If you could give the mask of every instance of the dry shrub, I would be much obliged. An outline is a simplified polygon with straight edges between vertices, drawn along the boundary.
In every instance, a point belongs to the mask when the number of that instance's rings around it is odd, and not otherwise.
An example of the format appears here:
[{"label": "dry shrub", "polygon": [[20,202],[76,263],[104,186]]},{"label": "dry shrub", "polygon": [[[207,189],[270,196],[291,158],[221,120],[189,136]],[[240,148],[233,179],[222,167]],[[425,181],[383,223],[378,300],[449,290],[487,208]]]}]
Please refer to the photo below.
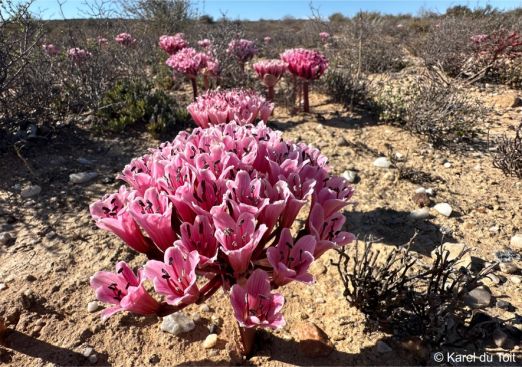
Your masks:
[{"label": "dry shrub", "polygon": [[337,268],[344,285],[344,295],[349,304],[359,309],[366,316],[368,329],[377,328],[401,337],[417,336],[427,343],[434,346],[453,342],[452,338],[455,332],[471,315],[471,311],[463,306],[466,293],[476,288],[485,277],[492,272],[493,265],[484,269],[477,273],[472,273],[469,268],[460,266],[467,249],[450,261],[448,251],[437,252],[432,264],[424,264],[419,257],[409,250],[410,244],[392,250],[387,255],[373,249],[371,240],[366,240],[362,246],[358,242],[354,245],[355,253],[352,257],[349,253],[349,247],[339,250],[339,261],[333,263]]},{"label": "dry shrub", "polygon": [[355,106],[367,106],[370,102],[367,79],[361,76],[354,75],[347,70],[337,69],[329,69],[321,80],[323,89],[327,95],[331,97],[333,101],[341,103],[346,107],[352,108]]},{"label": "dry shrub", "polygon": [[396,80],[387,80],[379,82],[374,95],[374,103],[381,120],[397,124],[410,131],[423,136],[435,147],[456,147],[461,143],[473,143],[480,130],[476,123],[483,120],[487,114],[487,109],[476,99],[463,91],[454,84],[446,84],[434,78],[426,78],[414,76]]},{"label": "dry shrub", "polygon": [[503,174],[514,176],[522,180],[522,122],[516,130],[516,136],[512,139],[504,136],[498,140],[497,144],[498,146],[496,154],[495,154],[493,163],[495,167],[500,169],[505,173]]}]

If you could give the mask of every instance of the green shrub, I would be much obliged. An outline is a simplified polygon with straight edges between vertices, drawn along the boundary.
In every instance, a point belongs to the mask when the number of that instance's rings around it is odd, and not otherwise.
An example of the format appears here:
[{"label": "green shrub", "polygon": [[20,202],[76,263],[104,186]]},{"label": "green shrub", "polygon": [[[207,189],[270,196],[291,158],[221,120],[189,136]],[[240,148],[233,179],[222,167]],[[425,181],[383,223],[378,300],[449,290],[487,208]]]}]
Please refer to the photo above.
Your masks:
[{"label": "green shrub", "polygon": [[101,107],[98,112],[98,116],[102,119],[103,123],[102,127],[114,131],[121,131],[130,126],[138,124],[143,124],[147,126],[148,131],[154,134],[166,131],[178,123],[185,122],[188,118],[180,109],[177,103],[170,97],[162,91],[152,89],[149,85],[138,82],[123,81],[117,83],[112,89],[108,91],[102,99]]},{"label": "green shrub", "polygon": [[345,107],[362,106],[367,105],[369,102],[367,81],[363,78],[358,79],[348,71],[333,69],[328,71],[322,80],[325,91],[335,102],[342,103]]}]

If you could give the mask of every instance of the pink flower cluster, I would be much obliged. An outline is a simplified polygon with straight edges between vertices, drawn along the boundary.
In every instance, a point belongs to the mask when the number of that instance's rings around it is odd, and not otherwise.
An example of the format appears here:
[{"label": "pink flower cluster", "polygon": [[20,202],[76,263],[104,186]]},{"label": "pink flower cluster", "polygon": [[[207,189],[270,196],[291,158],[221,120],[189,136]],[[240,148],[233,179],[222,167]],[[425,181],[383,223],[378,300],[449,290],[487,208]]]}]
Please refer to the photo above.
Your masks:
[{"label": "pink flower cluster", "polygon": [[217,125],[234,121],[240,125],[251,124],[258,118],[266,123],[271,115],[274,105],[252,90],[238,89],[233,89],[229,90],[210,90],[198,97],[195,102],[191,103],[187,108],[196,124],[202,128],[206,128],[212,125]]},{"label": "pink flower cluster", "polygon": [[162,35],[159,40],[159,47],[170,55],[172,55],[185,48],[189,45],[187,41],[183,38],[185,37],[183,33],[178,33],[173,36],[166,35]]},{"label": "pink flower cluster", "polygon": [[70,60],[77,64],[79,64],[90,58],[93,54],[84,49],[79,48],[75,47],[77,48],[72,48],[67,51],[67,55]]},{"label": "pink flower cluster", "polygon": [[330,37],[330,34],[327,32],[320,32],[319,35],[321,40],[322,41],[320,42],[327,43]]},{"label": "pink flower cluster", "polygon": [[97,42],[99,46],[104,46],[108,45],[108,39],[104,37],[99,36],[97,39]]},{"label": "pink flower cluster", "polygon": [[[89,281],[99,300],[114,305],[101,313],[104,318],[122,310],[143,314],[166,315],[190,304],[202,302],[222,287],[229,295],[238,324],[246,328],[260,327],[275,328],[283,326],[285,322],[281,312],[284,302],[283,296],[273,292],[274,288],[296,280],[308,284],[315,281],[309,271],[311,263],[329,249],[345,245],[354,240],[353,235],[342,230],[345,218],[341,211],[348,203],[353,191],[343,178],[329,174],[326,157],[313,147],[285,141],[280,132],[271,130],[262,121],[257,125],[240,125],[233,122],[204,129],[196,128],[191,133],[181,132],[171,143],[164,143],[146,155],[132,160],[119,177],[129,185],[91,205],[90,211],[98,226],[113,232],[134,249],[148,255],[149,261],[135,274],[123,261],[117,264],[115,273],[99,271]],[[290,229],[300,211],[306,208],[306,226],[295,235]],[[164,297],[160,303],[148,293],[144,285],[145,281],[151,282],[157,294]],[[207,283],[196,282],[199,274]]]},{"label": "pink flower cluster", "polygon": [[321,52],[302,48],[288,49],[282,54],[280,55],[282,60],[288,64],[288,70],[293,74],[305,80],[312,80],[317,79],[324,74],[329,64],[327,59]]},{"label": "pink flower cluster", "polygon": [[115,41],[121,45],[125,46],[129,46],[135,43],[136,41],[136,39],[132,37],[132,35],[124,32],[119,34],[115,37]]},{"label": "pink flower cluster", "polygon": [[256,73],[265,86],[270,87],[274,87],[286,71],[289,65],[284,61],[277,59],[273,59],[271,60],[262,60],[253,64],[253,67]]},{"label": "pink flower cluster", "polygon": [[184,74],[191,78],[195,78],[200,71],[207,66],[208,56],[207,54],[201,52],[197,52],[194,48],[187,47],[180,50],[176,53],[172,55],[167,59],[165,63],[175,71],[179,73]]},{"label": "pink flower cluster", "polygon": [[270,36],[265,36],[263,40],[264,40],[265,45],[269,45],[271,43],[272,39]]},{"label": "pink flower cluster", "polygon": [[245,63],[253,58],[258,51],[253,41],[245,39],[234,39],[228,44],[227,53],[232,56],[236,58],[241,63]]},{"label": "pink flower cluster", "polygon": [[53,44],[43,44],[42,47],[43,50],[47,55],[52,57],[57,55],[58,54],[60,50],[58,46],[56,46]]},{"label": "pink flower cluster", "polygon": [[470,37],[471,41],[476,44],[481,44],[488,40],[489,38],[490,37],[486,34],[477,34],[479,35],[474,35]]},{"label": "pink flower cluster", "polygon": [[198,45],[203,48],[207,48],[211,46],[212,44],[210,40],[208,39],[204,39],[199,41],[198,40]]}]

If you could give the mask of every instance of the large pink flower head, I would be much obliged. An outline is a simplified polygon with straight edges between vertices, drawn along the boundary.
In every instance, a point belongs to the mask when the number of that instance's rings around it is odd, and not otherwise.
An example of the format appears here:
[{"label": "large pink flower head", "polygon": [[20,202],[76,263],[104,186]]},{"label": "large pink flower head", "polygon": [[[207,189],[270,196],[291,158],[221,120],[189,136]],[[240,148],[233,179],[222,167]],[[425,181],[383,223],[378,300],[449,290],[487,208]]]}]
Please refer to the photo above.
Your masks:
[{"label": "large pink flower head", "polygon": [[72,48],[67,51],[67,55],[70,60],[77,64],[81,64],[92,56],[92,53],[86,50],[79,48]]},{"label": "large pink flower head", "polygon": [[[113,232],[138,251],[145,252],[150,259],[136,275],[123,263],[117,264],[117,273],[99,272],[90,280],[99,300],[116,305],[102,313],[106,317],[116,311],[125,310],[145,314],[153,313],[164,315],[196,302],[203,302],[221,287],[229,293],[235,317],[241,326],[247,328],[259,327],[278,328],[284,325],[282,310],[284,298],[271,290],[296,280],[307,284],[315,281],[308,270],[311,264],[327,250],[345,245],[355,238],[343,229],[346,217],[340,212],[348,203],[354,191],[343,178],[330,174],[326,157],[317,149],[305,144],[284,140],[281,132],[272,130],[263,123],[243,125],[232,122],[182,132],[171,142],[164,143],[144,156],[132,160],[120,177],[128,184],[117,193],[105,197],[91,206],[93,216],[100,227]],[[163,301],[159,305],[143,288],[144,281],[150,282]],[[298,232],[290,230],[301,211],[306,223]],[[158,252],[147,251],[146,246],[154,246]]]},{"label": "large pink flower head", "polygon": [[193,48],[183,48],[183,49],[172,55],[167,59],[165,63],[175,71],[179,73],[187,75],[188,77],[195,78],[199,72],[207,66],[208,55],[202,52],[198,52]]},{"label": "large pink flower head", "polygon": [[136,39],[130,34],[125,32],[117,35],[114,39],[118,44],[125,46],[129,46],[135,43],[136,41]]},{"label": "large pink flower head", "polygon": [[322,53],[318,51],[300,48],[286,50],[281,56],[281,59],[288,64],[288,70],[293,74],[305,80],[312,80],[317,79],[322,76],[328,67],[328,61]]},{"label": "large pink flower head", "polygon": [[190,44],[184,39],[185,35],[182,33],[178,33],[173,36],[166,35],[162,35],[159,40],[159,44],[160,48],[169,54],[172,55],[185,48]]},{"label": "large pink flower head", "polygon": [[327,32],[320,32],[319,35],[321,40],[322,41],[320,42],[327,43],[330,37],[330,34]]},{"label": "large pink flower head", "polygon": [[227,53],[231,56],[235,57],[240,63],[245,63],[253,58],[258,51],[255,45],[254,41],[249,40],[245,39],[234,39],[228,44]]},{"label": "large pink flower head", "polygon": [[42,47],[43,51],[49,56],[51,57],[56,56],[59,52],[60,51],[59,47],[54,45],[55,44],[43,44]]},{"label": "large pink flower head", "polygon": [[284,61],[277,59],[273,59],[271,60],[262,60],[257,62],[252,65],[257,75],[264,85],[268,87],[274,87],[286,71],[289,65]]},{"label": "large pink flower head", "polygon": [[228,90],[210,90],[198,97],[195,102],[191,103],[187,108],[196,124],[201,127],[206,128],[212,125],[216,125],[233,121],[241,125],[252,123],[257,119],[267,122],[273,110],[274,105],[252,90],[240,89],[232,89]]}]

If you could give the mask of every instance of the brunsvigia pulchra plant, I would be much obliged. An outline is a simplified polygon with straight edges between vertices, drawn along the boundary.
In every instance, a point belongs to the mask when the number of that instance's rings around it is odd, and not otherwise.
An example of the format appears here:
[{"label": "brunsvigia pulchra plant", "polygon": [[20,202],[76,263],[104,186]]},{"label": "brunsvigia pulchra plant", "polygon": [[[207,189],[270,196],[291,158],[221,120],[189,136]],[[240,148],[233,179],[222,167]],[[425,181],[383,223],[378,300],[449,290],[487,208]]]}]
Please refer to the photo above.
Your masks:
[{"label": "brunsvigia pulchra plant", "polygon": [[[98,226],[117,235],[131,248],[150,258],[136,273],[124,262],[117,263],[115,273],[102,271],[95,274],[90,282],[99,300],[112,305],[100,314],[105,318],[123,310],[145,315],[165,316],[194,303],[203,303],[221,287],[228,294],[240,329],[245,354],[250,354],[256,328],[279,328],[285,324],[282,312],[284,298],[274,289],[293,281],[311,284],[314,280],[308,270],[311,264],[329,249],[341,247],[353,241],[354,235],[343,230],[345,218],[341,211],[348,203],[354,191],[344,179],[329,173],[327,158],[316,149],[303,143],[294,143],[283,140],[281,132],[271,130],[262,121],[257,125],[241,125],[231,123],[196,129],[191,133],[181,132],[172,142],[164,143],[146,155],[132,160],[119,177],[128,185],[90,205],[90,211]],[[290,229],[300,211],[306,207],[306,225],[295,234]],[[162,300],[148,293],[144,282],[150,282]],[[197,282],[198,277],[206,282]]]},{"label": "brunsvigia pulchra plant", "polygon": [[318,51],[300,48],[286,50],[286,51],[280,55],[282,60],[288,64],[288,71],[298,78],[302,81],[303,101],[303,110],[305,113],[309,113],[309,82],[315,80],[322,76],[328,67],[329,63],[325,56]]},{"label": "brunsvigia pulchra plant", "polygon": [[191,81],[194,101],[197,96],[197,84],[196,79],[199,73],[207,67],[208,55],[205,53],[199,52],[192,48],[186,47],[173,54],[164,62],[177,73],[184,75]]},{"label": "brunsvigia pulchra plant", "polygon": [[195,102],[191,103],[187,108],[195,123],[202,128],[206,128],[212,125],[217,125],[234,121],[239,125],[252,124],[258,119],[266,123],[270,117],[274,108],[274,104],[267,101],[253,90],[235,88],[226,90],[209,90],[197,98]]},{"label": "brunsvigia pulchra plant", "polygon": [[277,83],[281,78],[286,71],[288,67],[287,63],[281,60],[277,59],[273,59],[269,60],[261,60],[257,62],[253,65],[254,70],[261,82],[266,86],[268,90],[267,97],[269,101],[273,101],[274,97],[274,88]]}]

